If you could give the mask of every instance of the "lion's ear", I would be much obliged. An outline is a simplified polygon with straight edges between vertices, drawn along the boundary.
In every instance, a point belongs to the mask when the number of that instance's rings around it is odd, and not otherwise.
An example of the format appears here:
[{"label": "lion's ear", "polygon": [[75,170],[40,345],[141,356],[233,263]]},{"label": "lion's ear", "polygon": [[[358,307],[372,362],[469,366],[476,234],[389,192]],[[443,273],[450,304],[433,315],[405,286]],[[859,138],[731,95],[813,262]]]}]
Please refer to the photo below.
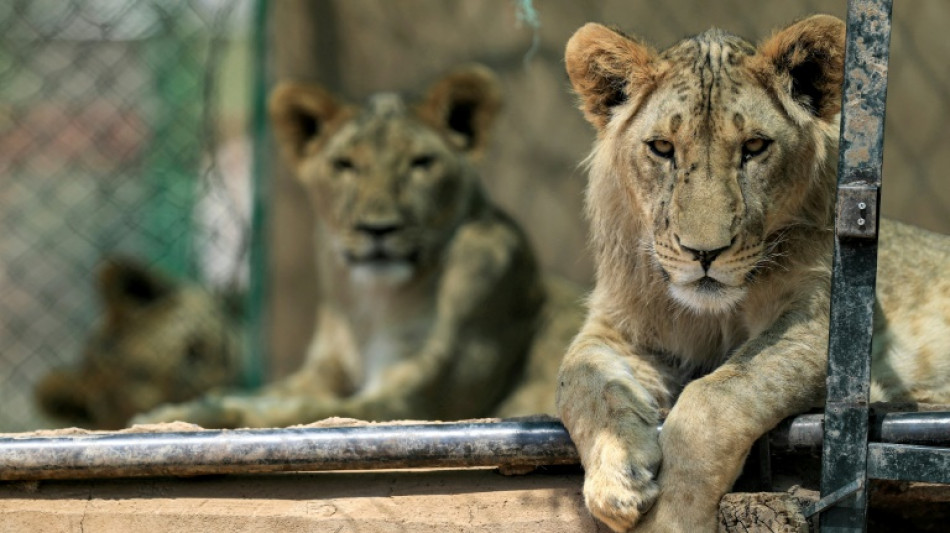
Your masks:
[{"label": "lion's ear", "polygon": [[596,23],[588,23],[576,31],[567,43],[565,54],[566,70],[575,91],[581,99],[581,108],[586,118],[599,130],[603,130],[609,122],[613,108],[624,103],[636,95],[641,95],[653,85],[656,54],[651,48],[618,31]]},{"label": "lion's ear", "polygon": [[824,120],[831,120],[840,110],[844,63],[846,25],[839,19],[829,15],[815,15],[795,23],[775,33],[759,46],[759,53],[766,61],[764,68],[772,71],[763,73],[765,79],[778,79],[783,93],[814,116]]},{"label": "lion's ear", "polygon": [[419,116],[431,125],[446,133],[451,141],[460,149],[474,155],[482,154],[488,143],[489,132],[502,104],[500,85],[492,70],[480,65],[470,65],[453,71],[432,85],[419,109]]},{"label": "lion's ear", "polygon": [[282,82],[271,92],[269,104],[270,120],[283,153],[292,164],[296,165],[305,154],[307,146],[313,141],[320,139],[328,131],[328,126],[340,113],[344,106],[326,90],[318,86],[291,82]]},{"label": "lion's ear", "polygon": [[105,260],[98,268],[98,280],[99,288],[109,323],[116,327],[124,322],[129,315],[139,309],[147,307],[169,296],[177,290],[177,285],[171,279],[135,260],[123,257],[115,257]]}]

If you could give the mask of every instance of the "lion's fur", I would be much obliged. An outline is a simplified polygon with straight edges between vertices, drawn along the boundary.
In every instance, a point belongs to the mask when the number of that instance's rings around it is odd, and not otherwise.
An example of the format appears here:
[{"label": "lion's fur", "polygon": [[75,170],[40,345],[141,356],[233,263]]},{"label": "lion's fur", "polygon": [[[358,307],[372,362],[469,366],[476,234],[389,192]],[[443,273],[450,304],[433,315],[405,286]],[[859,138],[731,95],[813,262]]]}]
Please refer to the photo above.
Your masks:
[{"label": "lion's fur", "polygon": [[485,67],[473,66],[456,69],[434,84],[417,104],[390,93],[377,94],[363,107],[350,106],[318,86],[286,82],[274,89],[270,104],[272,122],[281,148],[310,197],[315,215],[321,295],[313,340],[302,369],[252,395],[213,395],[187,404],[165,406],[135,419],[140,422],[184,420],[211,427],[286,426],[336,415],[377,421],[406,418],[455,419],[497,415],[507,416],[554,412],[554,383],[561,354],[583,319],[579,289],[565,282],[543,278],[524,234],[511,218],[492,203],[481,185],[474,163],[486,150],[489,128],[501,105],[499,83]]},{"label": "lion's fur", "polygon": [[[585,115],[598,131],[590,158],[586,205],[597,276],[586,322],[567,353],[559,375],[558,408],[585,465],[585,499],[590,510],[614,530],[661,531],[714,531],[718,499],[729,489],[754,441],[785,417],[822,403],[826,362],[840,86],[843,72],[844,24],[831,16],[815,16],[778,31],[757,47],[721,30],[710,30],[660,53],[610,28],[590,23],[577,31],[566,47],[566,67]],[[873,399],[950,402],[950,310],[950,238],[882,220],[877,333],[875,338]],[[671,409],[659,439],[655,428],[663,407]]]}]

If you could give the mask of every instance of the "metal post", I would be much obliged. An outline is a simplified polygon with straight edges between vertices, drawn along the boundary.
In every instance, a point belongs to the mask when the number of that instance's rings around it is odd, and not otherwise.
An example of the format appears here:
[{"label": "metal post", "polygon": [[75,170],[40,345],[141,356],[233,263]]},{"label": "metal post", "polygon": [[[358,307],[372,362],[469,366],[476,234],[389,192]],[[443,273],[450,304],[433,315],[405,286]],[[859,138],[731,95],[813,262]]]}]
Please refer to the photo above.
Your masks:
[{"label": "metal post", "polygon": [[874,313],[879,207],[892,0],[848,0],[847,37],[841,119],[835,249],[833,263],[826,412],[824,433],[821,490],[822,495],[836,500],[821,517],[821,531],[825,533],[864,532],[867,515],[867,470],[869,418],[870,352]]},{"label": "metal post", "polygon": [[244,357],[243,384],[249,389],[260,386],[264,381],[263,376],[266,372],[265,361],[268,354],[268,316],[266,312],[269,272],[268,266],[267,225],[270,204],[269,155],[270,141],[267,128],[268,34],[270,6],[267,0],[256,0],[252,37],[252,109],[251,124],[253,144],[251,225],[249,263],[249,273],[246,320],[246,336]]}]

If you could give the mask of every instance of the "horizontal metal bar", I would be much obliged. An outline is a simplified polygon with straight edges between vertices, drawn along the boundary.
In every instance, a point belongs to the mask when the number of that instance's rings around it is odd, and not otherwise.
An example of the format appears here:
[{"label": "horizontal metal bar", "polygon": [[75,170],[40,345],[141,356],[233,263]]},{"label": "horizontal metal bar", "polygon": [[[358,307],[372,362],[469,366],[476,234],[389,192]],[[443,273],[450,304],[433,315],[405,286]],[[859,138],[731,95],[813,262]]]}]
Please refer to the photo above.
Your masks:
[{"label": "horizontal metal bar", "polygon": [[[50,437],[0,437],[0,480],[76,479],[151,476],[176,476],[293,471],[360,470],[407,468],[442,468],[562,465],[579,463],[576,451],[562,424],[554,419],[539,421],[510,421],[471,423],[370,425],[349,427],[229,430],[165,433],[98,433]],[[888,413],[872,420],[872,436],[888,442],[950,445],[950,412],[928,413]],[[785,421],[769,435],[774,453],[821,449],[823,415],[810,413]]]},{"label": "horizontal metal bar", "polygon": [[[893,412],[873,415],[870,424],[870,441],[900,444],[914,444],[928,446],[950,445],[950,412]],[[822,444],[823,436],[824,414],[804,414],[786,420],[770,433],[770,442],[774,451],[819,451]]]},{"label": "horizontal metal bar", "polygon": [[868,477],[876,479],[899,480],[939,483],[950,483],[950,448],[886,443],[870,443],[868,450]]},{"label": "horizontal metal bar", "polygon": [[560,422],[503,422],[494,423],[418,424],[410,425],[376,425],[330,428],[302,428],[156,433],[122,433],[53,437],[0,439],[0,480],[72,479],[144,476],[188,476],[192,475],[294,471],[359,470],[406,468],[472,467],[505,465],[528,466],[575,464],[579,461],[574,446]]}]

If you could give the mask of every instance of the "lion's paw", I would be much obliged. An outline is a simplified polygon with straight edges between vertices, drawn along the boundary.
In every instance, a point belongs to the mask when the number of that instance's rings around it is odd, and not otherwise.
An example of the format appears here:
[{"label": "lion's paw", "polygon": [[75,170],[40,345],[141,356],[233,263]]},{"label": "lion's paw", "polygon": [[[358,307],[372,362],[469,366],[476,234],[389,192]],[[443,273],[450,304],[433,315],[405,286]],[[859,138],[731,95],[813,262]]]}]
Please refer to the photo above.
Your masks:
[{"label": "lion's paw", "polygon": [[595,517],[617,532],[625,532],[632,528],[650,508],[656,499],[659,490],[651,469],[631,465],[624,469],[603,469],[588,473],[585,477],[584,490],[585,500],[588,508]]}]

